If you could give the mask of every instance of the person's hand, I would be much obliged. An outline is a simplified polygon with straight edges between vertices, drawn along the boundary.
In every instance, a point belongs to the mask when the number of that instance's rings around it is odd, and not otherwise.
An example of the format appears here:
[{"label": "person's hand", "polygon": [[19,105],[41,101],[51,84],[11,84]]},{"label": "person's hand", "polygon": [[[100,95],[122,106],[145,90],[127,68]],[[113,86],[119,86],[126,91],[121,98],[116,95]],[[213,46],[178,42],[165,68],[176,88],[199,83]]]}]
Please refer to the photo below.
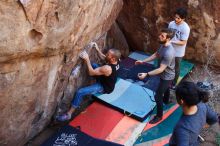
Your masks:
[{"label": "person's hand", "polygon": [[95,44],[95,42],[90,42],[90,44],[89,44],[91,48],[95,47],[96,42]]},{"label": "person's hand", "polygon": [[171,44],[175,44],[177,42],[172,40],[170,42]]},{"label": "person's hand", "polygon": [[206,124],[202,127],[204,128],[208,128],[211,127],[207,124]]},{"label": "person's hand", "polygon": [[90,44],[91,48],[96,48],[94,49],[99,50],[99,48],[96,42],[91,42]]},{"label": "person's hand", "polygon": [[89,60],[89,57],[87,52],[86,51],[82,51],[84,52],[81,52],[79,56],[81,56],[79,57],[85,60],[85,61]]},{"label": "person's hand", "polygon": [[135,65],[143,64],[144,62],[140,60],[137,60],[135,63]]},{"label": "person's hand", "polygon": [[94,47],[97,51],[98,48],[99,51],[99,48],[97,44],[98,43],[94,43]]},{"label": "person's hand", "polygon": [[138,73],[138,78],[142,80],[147,76],[147,73]]}]

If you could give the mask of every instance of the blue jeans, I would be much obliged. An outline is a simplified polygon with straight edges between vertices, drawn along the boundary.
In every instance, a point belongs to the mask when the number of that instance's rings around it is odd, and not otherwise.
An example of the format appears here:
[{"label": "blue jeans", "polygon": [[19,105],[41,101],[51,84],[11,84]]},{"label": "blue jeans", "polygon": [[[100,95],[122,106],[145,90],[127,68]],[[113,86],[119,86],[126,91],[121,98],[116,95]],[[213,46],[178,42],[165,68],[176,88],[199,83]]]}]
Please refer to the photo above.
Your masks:
[{"label": "blue jeans", "polygon": [[[80,89],[76,92],[75,96],[71,103],[72,107],[75,108],[79,107],[80,104],[84,96],[98,93],[102,93],[104,92],[104,88],[103,87],[100,83],[95,83],[91,85]],[[99,67],[99,65],[94,63],[93,62],[92,66],[94,69],[98,67]]]},{"label": "blue jeans", "polygon": [[99,67],[101,66],[95,63],[91,63],[93,69],[95,69]]}]

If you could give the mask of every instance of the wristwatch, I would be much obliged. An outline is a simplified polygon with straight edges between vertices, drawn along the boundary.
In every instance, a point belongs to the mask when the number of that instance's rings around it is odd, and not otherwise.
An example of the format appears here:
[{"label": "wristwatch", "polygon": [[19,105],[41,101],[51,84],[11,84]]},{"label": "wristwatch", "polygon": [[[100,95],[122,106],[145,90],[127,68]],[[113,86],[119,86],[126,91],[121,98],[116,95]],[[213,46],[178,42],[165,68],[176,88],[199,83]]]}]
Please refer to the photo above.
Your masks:
[{"label": "wristwatch", "polygon": [[147,71],[146,76],[146,77],[150,76]]}]

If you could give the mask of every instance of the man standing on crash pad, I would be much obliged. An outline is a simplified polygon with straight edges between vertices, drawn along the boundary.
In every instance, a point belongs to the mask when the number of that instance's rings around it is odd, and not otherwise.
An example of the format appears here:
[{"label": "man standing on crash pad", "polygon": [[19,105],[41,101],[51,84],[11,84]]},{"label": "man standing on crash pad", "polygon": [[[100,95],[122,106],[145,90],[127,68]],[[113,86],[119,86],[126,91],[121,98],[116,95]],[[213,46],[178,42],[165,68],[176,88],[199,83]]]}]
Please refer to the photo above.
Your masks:
[{"label": "man standing on crash pad", "polygon": [[188,24],[185,22],[186,16],[187,18],[187,13],[186,9],[182,8],[178,8],[175,12],[174,21],[171,21],[169,24],[168,28],[172,29],[172,32],[173,30],[175,34],[172,40],[171,39],[171,44],[172,44],[175,50],[175,77],[173,83],[172,88],[175,89],[176,85],[177,82],[180,74],[180,67],[183,56],[184,58],[185,52],[187,41],[189,37],[190,32],[190,28]]},{"label": "man standing on crash pad", "polygon": [[159,67],[156,69],[146,73],[139,73],[138,75],[139,79],[143,79],[142,80],[146,77],[156,75],[160,75],[160,81],[159,86],[156,92],[155,98],[157,109],[157,113],[155,117],[148,123],[153,124],[154,124],[162,120],[163,112],[163,101],[165,104],[169,103],[169,88],[175,76],[175,51],[170,42],[170,41],[173,37],[174,33],[171,29],[163,29],[160,34],[158,38],[159,40],[160,46],[157,52],[145,59],[143,61],[139,60],[135,62],[136,65],[141,64],[145,62],[149,62],[157,58],[159,59]]}]

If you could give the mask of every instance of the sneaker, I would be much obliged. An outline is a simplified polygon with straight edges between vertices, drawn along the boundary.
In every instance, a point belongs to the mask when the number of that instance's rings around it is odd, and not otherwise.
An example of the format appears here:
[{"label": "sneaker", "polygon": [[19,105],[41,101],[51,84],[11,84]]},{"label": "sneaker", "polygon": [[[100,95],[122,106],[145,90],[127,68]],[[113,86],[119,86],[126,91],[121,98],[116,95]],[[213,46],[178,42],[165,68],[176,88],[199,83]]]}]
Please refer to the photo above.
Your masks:
[{"label": "sneaker", "polygon": [[150,122],[148,123],[153,124],[157,123],[162,120],[162,117],[154,116],[155,117],[151,120],[150,121]]},{"label": "sneaker", "polygon": [[66,113],[61,115],[60,115],[56,117],[56,121],[57,120],[62,122],[67,121],[71,119],[71,115]]}]

